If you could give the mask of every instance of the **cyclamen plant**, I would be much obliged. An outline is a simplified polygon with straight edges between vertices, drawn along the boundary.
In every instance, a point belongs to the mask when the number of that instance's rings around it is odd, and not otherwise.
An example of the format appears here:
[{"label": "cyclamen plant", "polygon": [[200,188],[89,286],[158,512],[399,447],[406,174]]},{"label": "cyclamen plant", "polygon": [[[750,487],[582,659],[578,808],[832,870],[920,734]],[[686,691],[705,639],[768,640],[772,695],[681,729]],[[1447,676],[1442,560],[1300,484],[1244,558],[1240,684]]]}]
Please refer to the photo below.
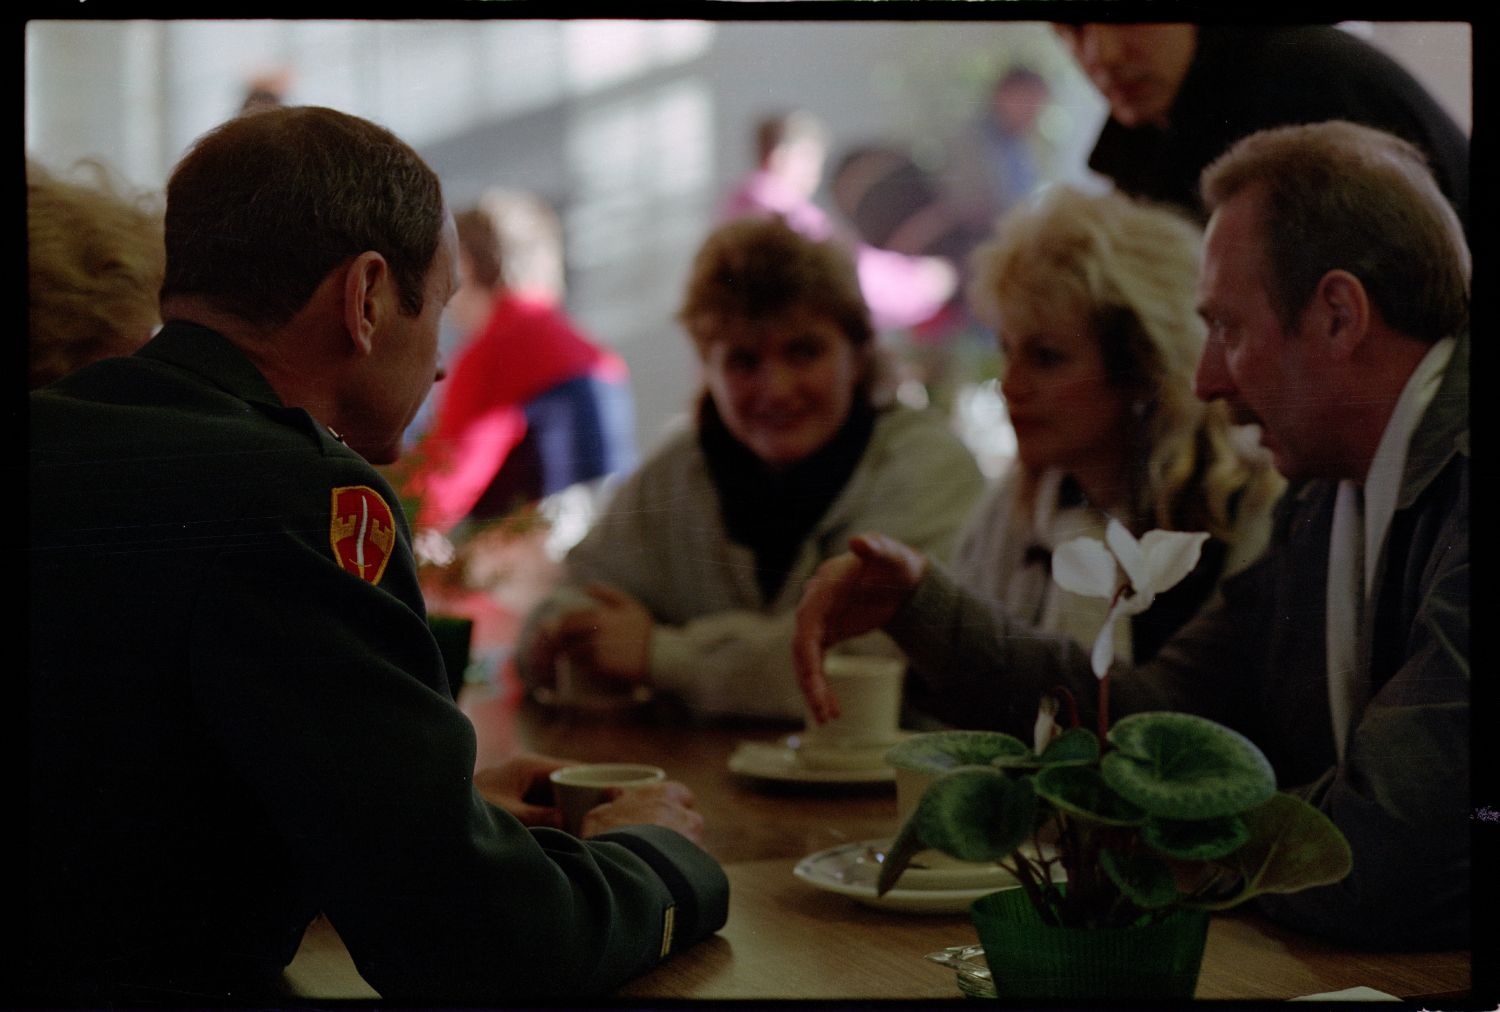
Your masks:
[{"label": "cyclamen plant", "polygon": [[1092,650],[1092,668],[1099,681],[1098,734],[1077,725],[1057,732],[1045,700],[1034,749],[1008,733],[985,734],[984,757],[974,754],[932,783],[892,844],[876,884],[881,895],[893,887],[916,853],[931,847],[965,861],[994,861],[1014,875],[1045,924],[1101,929],[1150,923],[1176,908],[1226,909],[1265,892],[1291,892],[1340,880],[1353,866],[1347,840],[1325,815],[1294,795],[1277,792],[1273,770],[1258,746],[1239,733],[1192,713],[1142,712],[1108,725],[1108,695],[1116,619],[1141,612],[1194,569],[1208,534],[1153,530],[1138,540],[1112,519],[1103,542],[1085,537],[1062,544],[1053,555],[1053,580],[1074,593],[1111,599],[1111,608]]},{"label": "cyclamen plant", "polygon": [[[1096,639],[1091,656],[1092,669],[1105,687],[1114,655],[1114,629],[1118,618],[1143,613],[1154,601],[1157,594],[1171,588],[1188,575],[1196,565],[1209,534],[1153,530],[1137,541],[1117,519],[1108,521],[1105,543],[1086,537],[1073,539],[1058,547],[1052,562],[1053,579],[1060,587],[1078,594],[1112,599],[1111,609]],[[1100,716],[1104,720],[1106,696],[1101,695]],[[1123,570],[1124,580],[1116,573]]]}]

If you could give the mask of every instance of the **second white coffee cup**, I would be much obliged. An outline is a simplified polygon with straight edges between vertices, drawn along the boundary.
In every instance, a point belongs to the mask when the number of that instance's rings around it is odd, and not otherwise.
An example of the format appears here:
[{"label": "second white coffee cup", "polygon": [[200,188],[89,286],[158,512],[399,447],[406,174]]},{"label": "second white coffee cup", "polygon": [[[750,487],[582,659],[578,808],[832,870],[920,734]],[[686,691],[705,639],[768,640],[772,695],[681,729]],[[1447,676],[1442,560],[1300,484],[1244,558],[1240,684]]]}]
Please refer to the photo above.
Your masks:
[{"label": "second white coffee cup", "polygon": [[628,790],[663,781],[667,777],[664,769],[653,765],[624,763],[599,763],[568,766],[554,771],[549,775],[557,805],[562,813],[565,829],[576,835],[579,831],[585,814],[591,809],[608,800],[612,788]]}]

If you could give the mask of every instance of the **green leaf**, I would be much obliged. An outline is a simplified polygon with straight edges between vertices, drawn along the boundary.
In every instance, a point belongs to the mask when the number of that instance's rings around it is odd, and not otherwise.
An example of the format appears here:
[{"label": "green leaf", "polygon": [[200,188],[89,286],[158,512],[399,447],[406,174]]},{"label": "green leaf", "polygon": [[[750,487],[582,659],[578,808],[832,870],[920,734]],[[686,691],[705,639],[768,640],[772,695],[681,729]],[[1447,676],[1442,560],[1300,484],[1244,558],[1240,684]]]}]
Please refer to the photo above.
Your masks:
[{"label": "green leaf", "polygon": [[1171,868],[1162,860],[1146,855],[1125,855],[1104,848],[1099,854],[1100,866],[1124,895],[1138,906],[1148,910],[1163,907],[1179,899],[1179,894]]},{"label": "green leaf", "polygon": [[1039,756],[1029,750],[1024,754],[1006,754],[990,760],[990,765],[1007,771],[1038,770],[1050,765],[1071,764],[1075,765],[1092,763],[1099,758],[1098,738],[1085,728],[1072,728],[1061,733],[1049,743]]},{"label": "green leaf", "polygon": [[1220,862],[1242,876],[1243,888],[1233,896],[1202,905],[1212,909],[1223,909],[1234,906],[1262,893],[1291,893],[1315,886],[1332,884],[1344,878],[1352,868],[1352,854],[1346,839],[1328,817],[1297,796],[1277,792],[1267,801],[1243,815],[1249,837],[1249,842]]},{"label": "green leaf", "polygon": [[927,844],[961,860],[974,861],[995,861],[1010,855],[1031,832],[1035,820],[1036,796],[1030,779],[1012,779],[988,769],[968,768],[942,776],[929,787],[913,816]]},{"label": "green leaf", "polygon": [[990,760],[989,767],[1011,772],[1030,772],[1042,768],[1042,763],[1039,757],[1033,753],[1029,752],[1024,755],[1013,755],[999,756]]},{"label": "green leaf", "polygon": [[1076,727],[1064,731],[1050,742],[1044,749],[1040,758],[1043,765],[1052,765],[1066,763],[1091,763],[1098,759],[1100,750],[1097,736],[1086,728]]},{"label": "green leaf", "polygon": [[877,893],[890,889],[917,851],[930,847],[962,860],[978,862],[995,861],[1008,857],[1032,832],[1038,803],[1029,778],[1013,779],[996,770],[983,767],[967,767],[943,775],[928,786],[912,816],[898,834],[883,864],[877,880]]},{"label": "green leaf", "polygon": [[921,837],[917,822],[914,817],[902,827],[888,849],[877,876],[876,887],[877,895],[882,896],[891,889],[917,853],[927,848]]},{"label": "green leaf", "polygon": [[914,735],[890,747],[885,757],[887,763],[897,768],[918,771],[945,771],[964,766],[983,766],[1002,756],[1032,756],[1032,750],[1018,738],[1005,733],[989,731],[945,730]]},{"label": "green leaf", "polygon": [[1137,825],[1145,819],[1145,813],[1115,792],[1103,781],[1098,770],[1090,766],[1068,765],[1058,765],[1045,768],[1034,777],[1036,792],[1059,809],[1082,818],[1109,825]]},{"label": "green leaf", "polygon": [[1213,860],[1230,854],[1248,840],[1249,832],[1242,818],[1237,815],[1216,819],[1182,822],[1173,820],[1149,818],[1142,828],[1142,839],[1151,848],[1170,857],[1185,860]]},{"label": "green leaf", "polygon": [[1153,816],[1182,821],[1216,818],[1242,812],[1264,801],[1275,792],[1275,776],[1265,756],[1247,737],[1207,719],[1186,713],[1155,712],[1131,715],[1117,722],[1107,735],[1116,748],[1104,756],[1100,768],[1105,782],[1122,796]]}]

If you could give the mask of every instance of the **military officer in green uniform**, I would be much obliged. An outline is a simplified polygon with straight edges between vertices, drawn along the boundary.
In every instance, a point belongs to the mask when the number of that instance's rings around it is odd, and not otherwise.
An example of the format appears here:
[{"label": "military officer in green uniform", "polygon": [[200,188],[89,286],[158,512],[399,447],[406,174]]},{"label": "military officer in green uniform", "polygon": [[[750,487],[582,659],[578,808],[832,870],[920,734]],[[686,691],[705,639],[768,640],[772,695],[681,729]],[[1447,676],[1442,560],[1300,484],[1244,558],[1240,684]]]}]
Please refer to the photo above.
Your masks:
[{"label": "military officer in green uniform", "polygon": [[404,517],[374,465],[390,462],[436,375],[438,318],[454,287],[455,234],[435,175],[407,145],[377,125],[330,110],[303,106],[240,116],[199,139],[168,182],[163,328],[139,354],[93,364],[34,394],[30,404],[28,906],[21,976],[30,999],[76,1003],[254,1000],[275,985],[312,916],[327,914],[366,980],[388,1001],[494,1004],[537,995],[601,995],[724,925],[729,891],[722,869],[696,845],[703,823],[680,783],[642,790],[594,810],[579,838],[538,824],[553,815],[522,800],[550,763],[526,758],[487,774],[492,789],[475,790],[473,729],[452,701],[438,648],[428,630]]}]

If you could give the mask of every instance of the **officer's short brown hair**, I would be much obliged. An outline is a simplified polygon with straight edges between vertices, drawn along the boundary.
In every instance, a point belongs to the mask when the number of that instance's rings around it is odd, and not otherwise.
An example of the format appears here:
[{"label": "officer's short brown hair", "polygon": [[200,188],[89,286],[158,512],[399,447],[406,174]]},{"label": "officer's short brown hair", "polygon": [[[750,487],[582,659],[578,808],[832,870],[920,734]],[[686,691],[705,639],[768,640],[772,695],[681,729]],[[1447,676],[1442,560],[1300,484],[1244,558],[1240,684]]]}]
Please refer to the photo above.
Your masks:
[{"label": "officer's short brown hair", "polygon": [[217,308],[263,327],[283,324],[302,308],[330,271],[363,252],[376,251],[387,259],[396,281],[403,311],[414,316],[422,308],[425,280],[438,246],[445,213],[438,177],[411,148],[389,131],[363,119],[327,108],[305,106],[273,109],[230,120],[200,138],[176,167],[167,186],[165,233],[167,265],[161,296],[200,295]]}]

